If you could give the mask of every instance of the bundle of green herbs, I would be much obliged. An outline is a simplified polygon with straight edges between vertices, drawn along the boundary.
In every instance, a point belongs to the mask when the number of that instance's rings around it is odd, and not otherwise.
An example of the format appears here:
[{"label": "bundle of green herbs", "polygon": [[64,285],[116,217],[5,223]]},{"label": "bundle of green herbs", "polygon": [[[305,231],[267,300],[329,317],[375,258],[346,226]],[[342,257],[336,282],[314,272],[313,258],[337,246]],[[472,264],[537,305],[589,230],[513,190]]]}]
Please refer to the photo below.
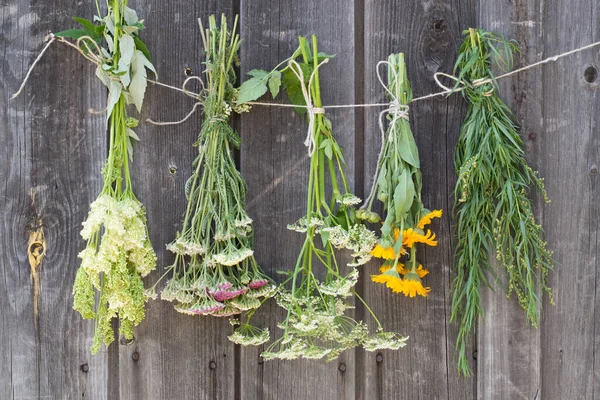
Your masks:
[{"label": "bundle of green herbs", "polygon": [[[378,63],[387,65],[387,76],[388,84],[386,91],[391,102],[391,108],[380,114],[388,116],[389,124],[385,133],[381,119],[382,147],[372,190],[363,207],[357,213],[357,218],[374,223],[379,222],[380,216],[371,209],[376,196],[383,204],[386,216],[381,229],[381,238],[371,253],[374,256],[385,260],[378,275],[372,275],[371,279],[375,282],[384,284],[395,293],[401,293],[409,297],[422,296],[426,297],[431,288],[422,285],[422,278],[429,273],[416,259],[416,243],[421,243],[431,246],[436,246],[435,234],[425,228],[435,218],[441,217],[442,210],[428,211],[421,201],[422,180],[418,150],[411,130],[408,111],[412,96],[412,91],[408,80],[404,55],[400,53],[390,55],[387,62]],[[410,252],[407,262],[403,263],[399,260]]]},{"label": "bundle of green herbs", "polygon": [[108,158],[102,172],[104,176],[104,184],[101,194],[91,205],[88,217],[84,223],[81,235],[88,245],[79,255],[82,261],[73,287],[74,307],[85,319],[95,319],[95,333],[91,349],[92,353],[98,352],[103,343],[109,345],[115,337],[111,324],[112,318],[119,318],[119,332],[129,339],[133,339],[133,328],[145,318],[145,303],[152,294],[144,288],[142,278],[155,269],[156,256],[149,239],[144,208],[134,195],[130,177],[130,163],[132,159],[132,143],[139,138],[133,130],[139,122],[127,114],[126,104],[134,104],[137,110],[141,110],[147,82],[147,69],[155,73],[146,47],[137,34],[144,28],[143,21],[138,19],[136,12],[127,6],[127,0],[111,0],[107,5],[107,15],[102,18],[99,10],[94,22],[80,18],[74,18],[82,25],[82,29],[74,29],[54,34],[59,38],[76,40],[76,45],[85,57],[97,64],[96,75],[109,90],[106,112],[110,137]]},{"label": "bundle of green herbs", "polygon": [[[175,261],[167,270],[173,274],[160,295],[162,299],[178,302],[175,308],[179,312],[191,315],[232,316],[245,312],[251,313],[261,305],[264,300],[272,295],[274,287],[271,281],[262,271],[253,255],[252,220],[245,210],[247,189],[244,179],[236,168],[233,153],[240,145],[240,138],[231,125],[230,118],[232,111],[241,112],[249,108],[244,106],[238,107],[235,102],[237,96],[235,67],[238,63],[239,35],[235,33],[237,17],[230,32],[224,14],[219,26],[214,16],[209,17],[209,24],[206,30],[200,25],[205,55],[205,83],[200,98],[204,111],[204,119],[198,139],[194,146],[198,147],[199,152],[193,164],[193,173],[186,184],[187,207],[181,231],[166,248],[175,254]],[[243,329],[255,334],[254,339],[264,342],[269,339],[268,331],[245,325]]]},{"label": "bundle of green herbs", "polygon": [[[371,259],[371,253],[377,241],[376,235],[356,218],[356,206],[362,201],[350,192],[344,169],[345,163],[342,150],[332,133],[332,125],[322,108],[319,75],[319,67],[333,56],[318,52],[317,39],[313,35],[311,44],[305,37],[299,37],[299,46],[292,56],[281,63],[271,71],[254,70],[249,72],[252,77],[240,87],[238,103],[242,104],[255,100],[270,90],[273,97],[278,95],[282,83],[290,100],[297,107],[297,111],[308,118],[309,128],[306,144],[309,148],[310,162],[306,208],[306,215],[287,227],[306,236],[294,269],[286,274],[287,278],[277,289],[277,303],[287,311],[286,318],[277,325],[284,331],[282,337],[271,343],[261,356],[265,359],[325,358],[329,360],[335,359],[344,350],[362,345],[366,349],[372,351],[385,348],[396,349],[404,346],[407,338],[385,331],[369,307],[355,291],[355,286],[359,277],[358,267]],[[347,311],[353,307],[355,299],[361,300],[378,325],[377,333],[371,333],[364,322],[355,320]],[[252,345],[253,337],[240,329],[236,331],[239,343]],[[340,262],[341,258],[336,254],[339,249],[350,250],[351,261],[345,266]],[[331,185],[331,191],[327,189],[326,183]]]},{"label": "bundle of green herbs", "polygon": [[513,53],[517,50],[515,42],[505,40],[500,34],[470,28],[460,49],[455,67],[464,97],[468,102],[468,111],[460,133],[455,155],[455,167],[459,177],[454,191],[457,241],[455,268],[457,273],[452,285],[453,296],[451,320],[459,324],[457,343],[458,371],[466,376],[471,374],[466,353],[468,339],[478,317],[483,315],[481,287],[484,283],[491,287],[490,276],[497,277],[488,257],[490,251],[495,250],[497,260],[505,269],[507,296],[515,293],[519,304],[525,310],[528,321],[535,326],[539,325],[540,293],[547,292],[552,303],[552,295],[547,283],[548,272],[553,268],[552,253],[546,247],[543,228],[535,221],[532,202],[529,195],[530,190],[537,187],[548,202],[543,181],[525,160],[522,140],[512,112],[497,94],[498,88],[492,70],[493,63],[506,70],[512,66]]}]

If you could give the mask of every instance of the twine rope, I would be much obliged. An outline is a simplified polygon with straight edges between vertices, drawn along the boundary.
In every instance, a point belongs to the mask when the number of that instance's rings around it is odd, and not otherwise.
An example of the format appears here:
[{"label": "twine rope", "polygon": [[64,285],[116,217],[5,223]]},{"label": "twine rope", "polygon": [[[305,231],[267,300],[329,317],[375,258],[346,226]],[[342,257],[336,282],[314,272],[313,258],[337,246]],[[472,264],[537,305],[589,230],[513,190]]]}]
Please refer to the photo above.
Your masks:
[{"label": "twine rope", "polygon": [[[292,60],[288,63],[291,70],[301,82],[301,87],[306,105],[297,105],[282,103],[260,102],[249,102],[244,104],[273,107],[296,108],[306,108],[309,118],[309,127],[306,140],[304,144],[308,147],[309,155],[313,155],[315,143],[312,133],[315,121],[315,115],[324,114],[326,109],[388,107],[379,114],[379,127],[383,132],[383,124],[382,120],[384,115],[393,115],[392,123],[399,118],[408,119],[409,107],[399,103],[397,94],[391,93],[384,83],[379,72],[379,66],[388,62],[380,61],[376,66],[377,76],[379,81],[391,97],[391,101],[386,103],[371,103],[328,105],[317,107],[313,106],[311,92],[305,85],[302,69],[296,61]],[[449,74],[438,72],[433,75],[435,83],[443,90],[414,98],[411,102],[419,101],[460,92],[467,87],[477,87],[500,80],[557,60],[561,58],[599,46],[600,41],[579,47],[503,74],[493,78],[476,79],[469,83]],[[51,45],[57,41],[65,44],[75,49],[88,60],[100,66],[105,59],[97,43],[88,36],[81,37],[74,43],[50,33],[45,39],[47,42],[31,65],[24,79],[17,92],[10,97],[11,100],[19,96],[22,92],[33,70]],[[187,78],[181,87],[176,87],[153,80],[148,79],[147,82],[173,90],[181,92],[197,100],[189,114],[180,121],[170,122],[159,122],[146,120],[154,125],[173,125],[186,122],[202,103],[202,97],[205,90],[201,77],[193,76]],[[193,80],[197,80],[201,82],[203,88],[201,93],[195,93],[186,89],[186,85]],[[441,76],[453,80],[457,83],[454,88],[447,87],[439,81]],[[312,80],[319,67],[329,61],[325,58],[312,73],[309,81],[308,88],[311,87]],[[491,96],[494,90],[493,86],[489,91],[483,93],[484,96]],[[91,50],[90,43],[92,44],[97,53]]]}]

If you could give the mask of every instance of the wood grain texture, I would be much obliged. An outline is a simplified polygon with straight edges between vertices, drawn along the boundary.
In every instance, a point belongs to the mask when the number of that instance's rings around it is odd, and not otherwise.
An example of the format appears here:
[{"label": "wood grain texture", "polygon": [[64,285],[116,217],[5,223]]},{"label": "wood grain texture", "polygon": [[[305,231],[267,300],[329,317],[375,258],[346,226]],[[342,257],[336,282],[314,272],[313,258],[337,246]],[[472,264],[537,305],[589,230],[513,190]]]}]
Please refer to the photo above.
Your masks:
[{"label": "wood grain texture", "polygon": [[[597,82],[590,84],[585,81],[584,72],[591,65],[598,67],[600,59],[597,49],[572,56],[562,62],[549,64],[542,70],[544,130],[538,143],[540,151],[539,169],[546,182],[552,202],[544,208],[543,219],[549,244],[559,265],[549,281],[556,295],[556,307],[545,304],[545,320],[542,326],[541,348],[542,352],[542,398],[570,398],[587,399],[598,398],[598,380],[595,368],[597,343],[596,318],[598,311],[597,287],[598,237],[597,178],[593,171],[598,165],[598,103],[600,92]],[[554,0],[545,3],[544,24],[544,53],[548,56],[600,39],[597,3],[587,0],[572,1]]]},{"label": "wood grain texture", "polygon": [[[172,303],[160,300],[149,302],[145,321],[135,330],[136,340],[132,343],[119,346],[120,399],[231,399],[234,395],[234,346],[226,339],[231,329],[227,319],[186,316],[175,311]],[[158,256],[158,268],[145,281],[152,284],[164,273],[164,268],[172,263],[173,255],[165,250],[165,244],[174,239],[176,232],[180,229],[185,206],[184,184],[192,173],[192,163],[198,149],[192,147],[199,133],[202,117],[199,112],[191,119],[177,127],[158,127],[143,122],[138,129],[141,142],[135,147],[132,177],[135,193],[146,208],[151,239]],[[141,33],[152,54],[153,61],[162,82],[179,86],[186,77],[183,70],[190,68],[189,73],[201,76],[203,70],[198,18],[202,18],[205,27],[209,15],[225,13],[232,20],[232,1],[213,1],[191,2],[183,0],[167,1],[154,0],[130,2],[146,22],[147,29]],[[148,118],[161,121],[179,120],[192,108],[193,100],[164,88],[149,87],[141,120]],[[166,279],[158,287],[163,287]]]},{"label": "wood grain texture", "polygon": [[[104,116],[87,114],[88,108],[103,109],[107,93],[93,75],[93,67],[69,48],[56,43],[37,66],[24,93],[16,100],[8,101],[38,53],[46,33],[74,26],[70,16],[93,16],[94,2],[18,0],[0,2],[0,139],[0,274],[0,399],[313,399],[595,399],[600,391],[600,362],[594,353],[600,350],[600,299],[595,292],[600,279],[598,271],[600,135],[600,79],[593,74],[600,69],[600,53],[593,49],[502,81],[499,90],[519,120],[529,162],[544,177],[552,203],[545,204],[535,195],[536,213],[543,225],[559,266],[549,279],[556,296],[556,307],[544,302],[544,317],[539,330],[528,326],[515,299],[506,300],[502,290],[484,292],[486,315],[472,341],[474,378],[458,378],[454,350],[457,326],[449,323],[453,251],[451,219],[454,150],[466,106],[460,95],[412,104],[411,122],[422,160],[425,205],[444,209],[444,217],[432,225],[439,237],[438,247],[420,250],[420,259],[431,271],[425,282],[433,290],[428,298],[410,299],[398,296],[368,280],[378,265],[374,262],[364,267],[359,288],[387,329],[411,335],[407,348],[371,354],[360,349],[344,353],[336,362],[302,361],[264,362],[258,357],[261,349],[236,347],[226,339],[232,328],[224,319],[185,316],[176,312],[170,302],[150,301],[146,319],[136,330],[134,343],[117,342],[94,357],[89,352],[94,325],[72,310],[72,283],[79,264],[80,226],[102,185],[100,172],[107,149]],[[318,34],[321,51],[338,54],[321,72],[324,105],[383,101],[384,93],[374,73],[375,64],[392,52],[404,52],[415,97],[438,90],[431,77],[436,71],[451,72],[463,29],[473,26],[496,31],[518,40],[522,50],[517,67],[600,39],[599,11],[593,0],[436,0],[409,2],[401,0],[338,0],[301,2],[290,0],[131,1],[148,28],[142,32],[162,81],[177,86],[185,79],[184,68],[199,76],[203,70],[197,21],[213,13],[241,14],[241,72],[272,67],[295,50],[298,35]],[[303,237],[285,227],[304,214],[308,163],[304,141],[306,122],[289,109],[257,107],[237,120],[242,138],[239,166],[249,185],[248,209],[255,222],[256,259],[277,280],[276,270],[292,269]],[[191,146],[200,130],[200,113],[178,127],[155,127],[142,122],[137,131],[142,141],[135,146],[133,172],[134,190],[147,209],[151,237],[159,258],[159,269],[145,280],[153,284],[173,258],[164,248],[179,228],[185,204],[184,188],[196,150]],[[359,197],[370,189],[380,140],[376,121],[379,109],[329,111],[335,132],[348,160],[347,176]],[[192,107],[193,99],[150,85],[141,119],[178,120]],[[31,233],[43,232],[47,256],[32,270],[26,253]],[[280,334],[275,325],[284,315],[273,300],[256,313],[254,322]],[[365,316],[365,310],[357,306],[357,316]]]},{"label": "wood grain texture", "polygon": [[[450,308],[449,285],[452,260],[449,219],[451,205],[449,196],[454,187],[455,178],[452,169],[453,150],[464,111],[464,104],[458,95],[447,100],[442,98],[417,102],[411,105],[410,120],[420,153],[423,176],[423,202],[430,209],[443,209],[445,214],[442,220],[434,222],[432,228],[439,236],[439,245],[434,248],[419,248],[419,259],[431,272],[425,279],[425,284],[433,289],[427,298],[410,299],[393,293],[381,285],[370,282],[369,275],[376,272],[380,262],[375,261],[369,264],[363,274],[367,302],[376,306],[374,310],[387,329],[410,335],[407,347],[398,351],[384,351],[379,355],[368,353],[365,358],[364,391],[360,398],[369,399],[420,398],[425,399],[463,399],[474,398],[474,379],[459,379],[456,374],[453,345],[456,333],[453,326],[449,326]],[[366,2],[365,19],[365,102],[384,102],[384,89],[376,78],[375,69],[378,61],[385,60],[390,53],[405,52],[409,77],[415,97],[437,91],[432,77],[435,72],[451,72],[461,31],[473,21],[470,15],[471,2],[465,1],[414,3],[412,8],[402,1]],[[365,113],[365,192],[370,191],[381,139],[377,123],[378,111],[372,110]],[[386,72],[382,65],[381,72],[384,77]]]},{"label": "wood grain texture", "polygon": [[[106,398],[107,354],[91,357],[89,350],[94,322],[82,320],[72,308],[72,285],[79,262],[77,255],[83,244],[79,236],[81,221],[87,216],[88,206],[100,190],[102,180],[99,171],[103,163],[106,143],[103,117],[89,115],[88,108],[103,109],[104,93],[93,76],[93,69],[76,53],[64,46],[54,45],[32,75],[23,94],[15,100],[7,100],[17,89],[43,44],[44,37],[50,32],[64,29],[72,25],[71,15],[91,16],[92,5],[75,5],[69,1],[21,2],[0,5],[0,42],[3,48],[2,71],[0,78],[0,133],[3,141],[0,148],[1,182],[0,205],[3,211],[0,218],[0,227],[2,283],[0,289],[0,399],[66,399],[86,397],[93,393],[95,398]],[[39,242],[47,254],[40,263],[29,264],[28,256],[28,239],[36,231],[45,237]]]},{"label": "wood grain texture", "polygon": [[[540,372],[541,364],[540,331],[527,323],[524,312],[518,304],[515,298],[506,299],[504,272],[503,266],[496,265],[500,280],[494,291],[486,287],[482,289],[485,317],[479,320],[478,337],[478,390],[479,398],[488,399],[505,398],[516,399],[536,399],[540,394],[541,377]],[[543,41],[544,22],[542,18],[542,1],[483,1],[478,9],[477,26],[503,34],[506,38],[518,40],[522,53],[515,55],[515,68],[530,64],[543,58]],[[543,156],[537,149],[539,143],[544,143],[549,138],[543,133],[542,110],[543,94],[540,78],[542,70],[532,70],[501,81],[499,89],[500,96],[515,113],[526,148],[526,157],[534,169],[538,167]],[[545,205],[538,193],[532,193],[535,199],[536,213],[538,217],[544,214]],[[546,312],[553,312],[551,306]],[[546,176],[543,170],[541,176]]]},{"label": "wood grain texture", "polygon": [[[242,146],[241,153],[241,169],[249,185],[248,207],[255,224],[255,248],[257,260],[270,275],[278,279],[275,271],[293,269],[303,238],[300,234],[287,230],[286,226],[305,214],[309,159],[303,143],[307,127],[306,122],[290,109],[254,107],[251,113],[243,115],[241,123]],[[323,104],[346,104],[354,102],[354,25],[353,2],[346,0],[315,2],[308,7],[305,3],[289,0],[250,0],[241,2],[242,43],[242,73],[255,68],[269,69],[290,56],[297,46],[297,36],[317,34],[319,42],[319,51],[338,55],[320,70]],[[347,351],[336,361],[330,363],[308,360],[259,362],[260,348],[242,348],[240,364],[241,378],[240,399],[354,399],[354,353]],[[350,186],[354,186],[354,110],[327,112],[333,123],[333,133],[344,150],[348,164],[346,173]],[[275,324],[284,319],[284,312],[271,300],[252,319],[258,324],[266,324],[275,338],[282,334]],[[278,101],[287,101],[284,94]]]}]

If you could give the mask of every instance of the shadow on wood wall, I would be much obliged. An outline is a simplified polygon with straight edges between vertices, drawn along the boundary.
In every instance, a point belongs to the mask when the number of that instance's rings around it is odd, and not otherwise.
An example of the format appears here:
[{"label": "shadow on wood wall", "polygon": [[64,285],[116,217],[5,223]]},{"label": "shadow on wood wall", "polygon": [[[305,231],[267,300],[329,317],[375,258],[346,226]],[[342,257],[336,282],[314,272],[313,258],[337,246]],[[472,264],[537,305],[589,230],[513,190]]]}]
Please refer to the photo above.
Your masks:
[{"label": "shadow on wood wall", "polygon": [[[427,250],[424,261],[432,272],[426,282],[433,289],[428,298],[403,299],[363,279],[360,289],[388,329],[411,335],[409,346],[401,350],[367,354],[361,349],[344,353],[336,362],[292,361],[262,362],[259,349],[239,348],[226,339],[231,327],[225,319],[185,316],[174,311],[170,302],[150,301],[146,320],[137,329],[134,343],[118,342],[95,357],[88,352],[94,323],[82,320],[72,309],[71,289],[78,263],[80,225],[99,190],[107,144],[103,116],[87,114],[88,108],[102,109],[106,94],[93,75],[93,68],[74,52],[56,44],[36,69],[24,95],[8,102],[49,32],[73,26],[70,16],[92,16],[93,2],[18,0],[0,4],[0,41],[3,49],[0,106],[2,192],[0,196],[0,271],[0,398],[185,399],[538,399],[590,399],[598,395],[596,320],[597,254],[600,207],[597,202],[600,110],[594,73],[600,64],[599,51],[589,51],[503,81],[500,91],[519,116],[529,161],[545,178],[552,204],[535,203],[559,266],[549,279],[557,300],[555,308],[547,304],[541,329],[529,328],[518,305],[499,292],[485,291],[486,316],[472,341],[474,378],[458,378],[453,354],[456,329],[449,321],[452,247],[450,218],[451,192],[454,186],[453,151],[466,107],[459,95],[420,102],[411,109],[411,120],[423,163],[424,203],[447,211],[440,224],[439,247]],[[432,74],[451,71],[462,30],[474,26],[497,31],[518,40],[523,50],[521,65],[600,39],[599,13],[594,0],[496,0],[402,1],[332,0],[324,1],[262,0],[132,1],[148,27],[142,34],[163,82],[179,86],[186,68],[199,75],[202,70],[197,20],[213,13],[241,14],[242,73],[255,68],[268,68],[290,55],[299,34],[318,34],[321,50],[338,55],[322,72],[324,104],[382,102],[384,93],[374,74],[375,64],[392,52],[405,52],[415,95],[437,91]],[[243,140],[239,164],[249,186],[249,211],[256,224],[256,257],[268,273],[292,267],[301,239],[285,227],[302,215],[308,164],[303,144],[304,122],[287,109],[256,108],[236,121]],[[162,267],[169,264],[171,255],[163,247],[175,235],[185,203],[184,187],[195,151],[191,145],[199,131],[200,115],[175,128],[142,125],[138,132],[143,141],[135,148],[134,179],[137,195],[147,208],[150,230]],[[351,184],[359,196],[369,189],[378,151],[377,110],[332,111],[334,131],[345,150]],[[168,121],[181,118],[192,105],[190,100],[161,88],[150,87],[144,116]],[[282,313],[272,301],[257,314],[276,333],[273,316]],[[45,258],[31,261],[27,255],[30,238],[45,250]],[[362,273],[364,279],[378,267],[373,262]],[[146,279],[158,279],[159,270]]]}]

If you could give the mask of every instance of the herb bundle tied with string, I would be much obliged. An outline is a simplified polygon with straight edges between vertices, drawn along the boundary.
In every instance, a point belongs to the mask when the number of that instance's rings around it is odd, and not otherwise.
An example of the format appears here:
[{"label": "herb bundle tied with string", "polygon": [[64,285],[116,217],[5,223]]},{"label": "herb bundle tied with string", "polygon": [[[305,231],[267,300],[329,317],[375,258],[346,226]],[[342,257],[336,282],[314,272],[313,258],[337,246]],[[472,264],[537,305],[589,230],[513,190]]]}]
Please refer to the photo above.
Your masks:
[{"label": "herb bundle tied with string", "polygon": [[[374,223],[379,222],[380,216],[372,210],[373,202],[376,196],[383,204],[387,215],[381,229],[381,238],[371,254],[385,260],[380,269],[380,273],[371,277],[374,282],[384,284],[395,293],[401,293],[408,297],[427,296],[431,288],[423,285],[422,278],[428,274],[428,270],[418,263],[416,256],[416,244],[421,243],[431,246],[437,246],[436,234],[424,229],[435,218],[441,217],[442,210],[428,211],[421,201],[422,179],[418,150],[410,126],[408,109],[412,98],[412,91],[408,79],[403,53],[391,54],[386,61],[381,61],[377,67],[378,77],[392,103],[390,108],[381,112],[379,124],[382,136],[382,146],[378,159],[377,168],[371,192],[364,205],[357,213],[357,218]],[[387,65],[387,72],[388,87],[385,86],[379,74],[379,65]],[[383,124],[383,118],[386,114],[390,124],[385,131]],[[408,260],[403,264],[399,260],[409,254]]]},{"label": "herb bundle tied with string", "polygon": [[[284,273],[287,278],[278,286],[277,303],[286,310],[286,318],[277,325],[283,330],[283,335],[269,345],[262,355],[265,360],[306,358],[334,360],[342,351],[361,345],[369,351],[386,348],[397,349],[404,346],[407,338],[392,332],[386,332],[368,305],[354,290],[359,276],[358,267],[368,262],[377,240],[376,235],[356,218],[356,206],[362,201],[351,193],[344,171],[345,163],[342,150],[332,132],[332,125],[322,109],[319,68],[333,56],[318,52],[317,39],[313,35],[311,44],[305,37],[299,37],[299,46],[292,56],[282,62],[271,71],[253,70],[248,73],[253,77],[240,86],[239,103],[252,102],[270,90],[273,97],[277,96],[282,83],[297,111],[308,118],[309,126],[305,143],[310,157],[306,215],[293,224],[288,225],[288,229],[301,233],[305,238],[294,268]],[[377,333],[370,333],[366,324],[353,318],[348,311],[353,308],[355,298],[362,302],[376,321],[378,328]],[[344,266],[337,250],[349,250],[351,261]],[[240,332],[239,343],[246,343],[253,339]]]},{"label": "herb bundle tied with string", "polygon": [[82,261],[73,287],[74,307],[85,319],[95,319],[95,332],[91,349],[92,353],[98,352],[103,343],[109,345],[115,337],[111,324],[112,318],[119,318],[119,331],[126,339],[133,339],[133,328],[145,318],[145,304],[152,294],[149,290],[145,290],[142,278],[155,269],[156,256],[149,239],[145,210],[134,194],[130,176],[130,164],[133,160],[133,140],[140,140],[133,130],[139,122],[127,114],[126,104],[133,104],[140,112],[147,84],[147,69],[155,73],[147,48],[138,36],[138,32],[144,28],[143,21],[138,19],[136,12],[127,6],[127,0],[111,0],[107,5],[107,15],[102,19],[99,8],[94,22],[80,18],[74,19],[81,24],[82,29],[72,29],[54,34],[63,40],[74,39],[77,44],[68,43],[79,50],[87,59],[97,64],[96,75],[109,90],[106,112],[109,131],[109,154],[103,170],[104,184],[101,194],[91,205],[88,217],[83,223],[81,235],[88,245],[79,255]]},{"label": "herb bundle tied with string", "polygon": [[[161,292],[161,299],[177,302],[176,310],[187,315],[210,315],[220,317],[232,316],[245,312],[253,313],[272,293],[274,286],[259,266],[253,255],[252,220],[245,210],[247,189],[244,179],[236,167],[232,151],[240,147],[240,137],[234,130],[229,120],[232,111],[244,112],[248,107],[238,107],[235,102],[237,96],[235,67],[238,63],[239,35],[235,33],[237,17],[230,32],[224,14],[219,26],[214,16],[209,17],[209,24],[206,30],[200,25],[205,57],[205,84],[198,78],[203,87],[200,97],[204,111],[204,119],[198,139],[194,146],[198,147],[198,155],[193,163],[193,173],[185,185],[187,206],[181,231],[166,248],[175,254],[175,261],[168,269],[167,273],[172,272],[172,277]],[[268,331],[246,326],[247,331],[254,333],[255,340],[268,341]]]},{"label": "herb bundle tied with string", "polygon": [[452,284],[453,295],[451,320],[460,324],[457,340],[458,370],[465,375],[471,374],[466,353],[468,339],[478,317],[483,315],[481,288],[483,284],[491,286],[490,277],[502,279],[492,268],[488,252],[495,250],[497,261],[504,267],[507,295],[515,294],[519,304],[526,312],[527,319],[534,327],[539,325],[541,302],[539,293],[547,292],[553,303],[551,291],[547,284],[548,272],[553,269],[552,253],[546,247],[543,229],[535,220],[529,190],[538,187],[547,202],[543,181],[525,160],[522,140],[512,112],[497,94],[498,87],[491,69],[494,63],[501,68],[510,69],[516,45],[514,41],[507,41],[499,34],[469,28],[459,52],[455,70],[464,97],[469,103],[466,117],[461,129],[455,155],[455,168],[459,176],[454,193],[457,243],[455,264],[456,276]]}]

